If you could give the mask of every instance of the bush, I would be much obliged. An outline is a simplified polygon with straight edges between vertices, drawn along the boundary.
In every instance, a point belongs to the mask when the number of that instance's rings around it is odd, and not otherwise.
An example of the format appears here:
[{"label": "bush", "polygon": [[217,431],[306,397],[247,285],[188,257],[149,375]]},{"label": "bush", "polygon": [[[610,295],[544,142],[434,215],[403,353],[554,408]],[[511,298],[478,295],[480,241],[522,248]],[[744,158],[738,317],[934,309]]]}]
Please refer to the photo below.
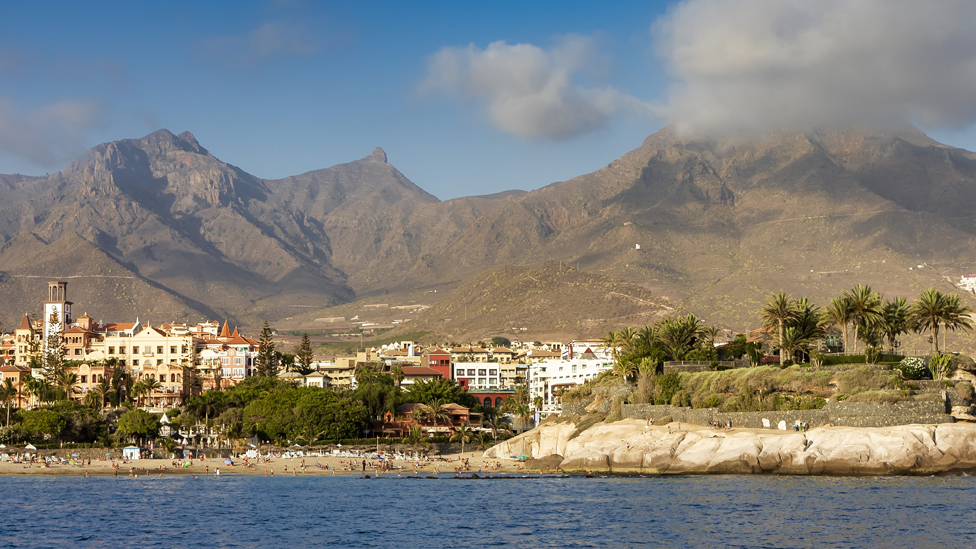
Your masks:
[{"label": "bush", "polygon": [[875,364],[878,360],[881,354],[880,349],[874,346],[870,346],[865,349],[865,359],[866,363],[871,364]]},{"label": "bush", "polygon": [[951,373],[953,365],[951,355],[935,355],[930,358],[929,365],[929,369],[934,380],[943,380]]},{"label": "bush", "polygon": [[922,379],[926,370],[926,366],[924,360],[918,357],[906,357],[893,368],[898,371],[900,371],[905,380],[917,380]]}]

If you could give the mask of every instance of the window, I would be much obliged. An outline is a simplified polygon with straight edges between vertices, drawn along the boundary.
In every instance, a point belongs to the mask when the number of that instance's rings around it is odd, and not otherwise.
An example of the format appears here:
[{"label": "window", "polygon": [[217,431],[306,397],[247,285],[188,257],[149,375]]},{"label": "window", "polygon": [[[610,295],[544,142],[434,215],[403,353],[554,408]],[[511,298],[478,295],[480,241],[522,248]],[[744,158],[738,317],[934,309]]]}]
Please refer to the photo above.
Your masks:
[{"label": "window", "polygon": [[184,345],[182,347],[182,351],[180,351],[184,354],[188,353],[188,346]]},{"label": "window", "polygon": [[233,364],[243,366],[244,364],[244,358],[242,357],[234,357]]},{"label": "window", "polygon": [[81,349],[76,348],[75,350],[74,348],[74,354],[77,355],[81,355]]},{"label": "window", "polygon": [[229,368],[222,368],[221,371],[221,376],[226,378],[231,376],[231,369]]},{"label": "window", "polygon": [[171,346],[170,349],[170,354],[176,354],[177,352],[177,347],[175,346]]},{"label": "window", "polygon": [[139,359],[133,359],[132,361],[132,365],[135,366],[139,366]]},{"label": "window", "polygon": [[163,346],[157,346],[157,351],[155,351],[159,354],[161,354],[165,351],[162,350],[164,349]]},{"label": "window", "polygon": [[133,346],[132,349],[132,354],[138,354],[139,352],[139,346]]},{"label": "window", "polygon": [[577,370],[577,367],[578,366],[574,365],[572,367],[572,371],[574,374]]},{"label": "window", "polygon": [[473,369],[468,369],[467,371],[467,375],[469,376],[473,376],[476,375],[476,371]]},{"label": "window", "polygon": [[497,370],[493,369],[490,369],[488,375],[494,376],[497,375]]},{"label": "window", "polygon": [[224,366],[229,366],[231,363],[231,358],[229,357],[221,357],[221,365]]},{"label": "window", "polygon": [[113,346],[109,346],[108,349],[108,354],[110,355],[114,355],[115,353],[115,347]]},{"label": "window", "polygon": [[243,378],[244,376],[244,369],[242,368],[233,368],[233,377],[238,378]]},{"label": "window", "polygon": [[158,359],[157,358],[156,363],[157,366],[161,366],[163,363],[163,359]]},{"label": "window", "polygon": [[485,376],[486,374],[486,370],[484,369],[479,369],[478,371],[478,375],[481,376]]},{"label": "window", "polygon": [[85,384],[83,383],[87,383],[87,377],[86,375],[82,375],[81,377],[80,375],[80,383]]}]

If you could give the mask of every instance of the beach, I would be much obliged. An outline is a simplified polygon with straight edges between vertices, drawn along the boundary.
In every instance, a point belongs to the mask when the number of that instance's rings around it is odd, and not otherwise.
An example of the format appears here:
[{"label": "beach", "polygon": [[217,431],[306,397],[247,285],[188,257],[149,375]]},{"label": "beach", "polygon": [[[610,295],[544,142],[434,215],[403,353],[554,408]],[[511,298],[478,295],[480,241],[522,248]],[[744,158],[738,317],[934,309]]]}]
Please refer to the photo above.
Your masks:
[{"label": "beach", "polygon": [[362,462],[367,461],[365,475],[378,476],[455,475],[459,467],[464,467],[463,474],[517,473],[522,471],[521,464],[517,461],[484,458],[481,451],[469,451],[435,456],[418,460],[392,459],[388,469],[377,469],[377,465],[389,461],[366,457],[362,456],[286,457],[263,457],[258,460],[249,459],[246,466],[243,459],[233,459],[233,465],[227,465],[222,457],[188,460],[140,459],[124,462],[118,459],[90,459],[78,458],[63,464],[24,463],[0,462],[0,475],[73,476],[146,476],[157,477],[171,475],[214,476],[218,469],[221,475],[265,475],[269,477],[315,475],[363,475]]}]

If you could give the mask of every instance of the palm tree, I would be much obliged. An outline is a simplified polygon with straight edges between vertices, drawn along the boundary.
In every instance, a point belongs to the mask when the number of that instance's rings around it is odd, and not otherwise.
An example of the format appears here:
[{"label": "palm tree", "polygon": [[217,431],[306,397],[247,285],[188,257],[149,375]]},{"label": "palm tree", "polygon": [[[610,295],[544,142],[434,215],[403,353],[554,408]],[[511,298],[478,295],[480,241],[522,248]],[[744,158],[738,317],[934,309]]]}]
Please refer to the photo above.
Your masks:
[{"label": "palm tree", "polygon": [[444,406],[445,404],[443,400],[439,399],[433,399],[426,405],[430,408],[429,415],[430,419],[434,422],[435,428],[440,420],[444,420],[445,425],[449,425],[452,418],[451,414]]},{"label": "palm tree", "polygon": [[710,347],[714,347],[714,342],[716,338],[721,334],[721,330],[714,326],[706,326],[701,329],[700,333],[703,337],[708,338]]},{"label": "palm tree", "polygon": [[788,355],[792,358],[798,352],[805,352],[809,350],[809,346],[812,341],[808,335],[799,327],[793,326],[787,326],[784,330],[783,337],[778,345],[781,355],[781,359],[784,355]]},{"label": "palm tree", "polygon": [[464,444],[470,441],[473,435],[473,433],[465,424],[461,424],[455,428],[454,434],[448,439],[452,442],[458,440],[462,443],[462,450],[461,454],[464,455]]},{"label": "palm tree", "polygon": [[945,295],[934,289],[930,288],[922,292],[913,304],[910,310],[910,324],[916,332],[930,330],[934,354],[939,354],[938,341],[939,328],[947,313]]},{"label": "palm tree", "polygon": [[77,383],[77,374],[65,371],[61,371],[58,377],[55,381],[62,390],[64,391],[66,400],[71,400],[71,395],[73,392],[74,387]]},{"label": "palm tree", "polygon": [[130,396],[135,402],[137,407],[141,405],[141,397],[145,392],[145,382],[141,380],[134,383],[131,388],[129,392]]},{"label": "palm tree", "polygon": [[830,325],[842,326],[843,330],[844,346],[844,352],[847,353],[849,349],[848,332],[848,326],[851,320],[851,312],[850,301],[844,297],[833,299],[823,313],[825,322]]},{"label": "palm tree", "polygon": [[948,294],[945,296],[946,310],[943,319],[945,330],[943,333],[943,349],[947,351],[946,336],[949,331],[954,331],[958,328],[969,331],[973,328],[972,320],[970,314],[974,311],[969,307],[964,305],[960,297],[955,294]]},{"label": "palm tree", "polygon": [[893,300],[887,300],[882,308],[881,315],[882,319],[881,326],[881,330],[889,345],[889,351],[894,353],[896,341],[898,336],[908,331],[909,325],[910,310],[906,299],[902,297],[898,297]]},{"label": "palm tree", "polygon": [[[761,310],[760,315],[763,321],[763,326],[767,326],[778,325],[778,345],[782,345],[784,339],[785,325],[796,316],[796,309],[789,295],[781,291],[768,297],[767,303]],[[780,365],[782,366],[785,361],[785,357],[781,351],[780,356]]]},{"label": "palm tree", "polygon": [[701,328],[701,320],[693,314],[689,314],[683,317],[663,319],[657,330],[657,338],[663,346],[667,354],[674,360],[681,360],[688,351],[696,345]]},{"label": "palm tree", "polygon": [[635,373],[637,369],[634,363],[628,360],[622,360],[614,363],[612,369],[613,373],[618,376],[625,382],[627,378]]},{"label": "palm tree", "polygon": [[638,333],[631,327],[627,327],[617,332],[617,337],[619,345],[627,352],[631,351],[633,346],[638,340]]},{"label": "palm tree", "polygon": [[542,408],[544,404],[544,400],[542,396],[537,396],[533,398],[533,405],[536,409],[540,409]]},{"label": "palm tree", "polygon": [[601,338],[601,343],[610,351],[611,359],[615,361],[618,353],[620,342],[620,337],[618,332],[611,330],[608,334]]},{"label": "palm tree", "polygon": [[854,326],[854,350],[856,354],[857,344],[859,338],[859,330],[863,327],[872,326],[878,323],[882,318],[882,314],[881,297],[871,290],[870,286],[858,284],[849,292],[844,295],[849,300],[851,315],[851,320]]},{"label": "palm tree", "polygon": [[149,406],[152,406],[152,393],[156,392],[160,390],[162,386],[161,382],[154,377],[155,376],[151,376],[143,381],[144,386],[144,390],[148,398]]},{"label": "palm tree", "polygon": [[41,389],[41,383],[39,379],[35,378],[30,374],[26,374],[22,380],[22,384],[25,392],[29,398],[38,398],[39,400]]},{"label": "palm tree", "polygon": [[106,400],[108,396],[112,392],[112,388],[109,382],[103,378],[99,383],[95,386],[94,391],[100,398],[101,407],[104,408],[106,404]]},{"label": "palm tree", "polygon": [[402,368],[398,364],[392,368],[392,369],[390,374],[396,384],[397,388],[400,389],[402,381],[405,379],[405,374]]},{"label": "palm tree", "polygon": [[12,378],[6,377],[0,385],[0,401],[2,401],[6,404],[7,412],[6,427],[10,428],[10,414],[12,402],[18,395],[18,390],[13,384]]},{"label": "palm tree", "polygon": [[506,423],[501,418],[493,417],[482,422],[484,426],[491,430],[493,440],[497,442],[498,433],[505,429]]}]

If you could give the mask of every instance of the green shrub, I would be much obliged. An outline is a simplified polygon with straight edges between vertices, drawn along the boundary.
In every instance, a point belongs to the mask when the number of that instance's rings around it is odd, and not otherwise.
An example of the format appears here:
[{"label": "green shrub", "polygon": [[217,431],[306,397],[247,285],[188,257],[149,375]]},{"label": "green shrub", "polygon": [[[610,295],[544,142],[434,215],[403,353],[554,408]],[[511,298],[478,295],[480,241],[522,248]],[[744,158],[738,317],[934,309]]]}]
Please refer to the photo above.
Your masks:
[{"label": "green shrub", "polygon": [[923,359],[919,357],[906,357],[893,367],[895,370],[900,371],[905,380],[918,380],[922,378],[926,371],[926,365]]},{"label": "green shrub", "polygon": [[943,354],[944,355],[935,355],[931,357],[928,366],[934,380],[943,380],[952,372],[952,356]]}]

